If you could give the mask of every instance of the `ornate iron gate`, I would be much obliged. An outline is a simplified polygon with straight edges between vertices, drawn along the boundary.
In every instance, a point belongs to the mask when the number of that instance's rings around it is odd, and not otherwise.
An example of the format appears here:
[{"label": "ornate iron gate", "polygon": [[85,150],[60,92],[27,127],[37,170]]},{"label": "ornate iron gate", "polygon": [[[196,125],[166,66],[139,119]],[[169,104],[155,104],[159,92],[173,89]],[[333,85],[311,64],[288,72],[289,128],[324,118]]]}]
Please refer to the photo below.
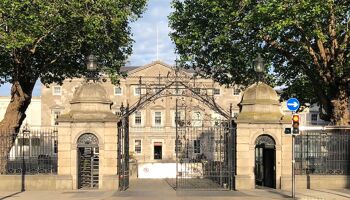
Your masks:
[{"label": "ornate iron gate", "polygon": [[234,184],[235,164],[235,131],[236,131],[234,122],[230,119],[216,119],[211,116],[199,116],[202,112],[196,112],[197,108],[190,107],[177,101],[176,106],[176,139],[175,143],[176,153],[176,189],[194,189],[217,190],[231,190],[235,188]]},{"label": "ornate iron gate", "polygon": [[129,186],[129,119],[128,115],[123,115],[128,112],[128,107],[124,108],[122,105],[121,110],[121,116],[122,116],[119,122],[118,123],[118,139],[117,150],[118,156],[117,154],[118,164],[118,170],[119,182],[118,189],[121,191],[125,191]]},{"label": "ornate iron gate", "polygon": [[[126,190],[129,186],[129,128],[128,130],[129,121],[128,117],[134,112],[143,108],[150,103],[158,99],[166,97],[176,98],[176,137],[175,141],[176,163],[176,188],[179,189],[235,189],[234,180],[236,161],[235,141],[236,133],[235,124],[232,118],[232,104],[229,113],[216,102],[214,83],[196,82],[196,75],[190,76],[177,67],[165,76],[151,77],[144,77],[147,81],[144,83],[142,77],[128,77],[130,78],[139,78],[138,93],[139,91],[139,100],[125,109],[121,106],[120,119],[118,123],[118,162],[119,190]],[[196,120],[191,117],[196,114],[195,110],[200,106],[199,104],[203,105],[210,109],[209,113],[202,110],[202,114],[208,114],[214,112],[221,117],[217,119],[211,117],[204,119],[197,119],[197,122],[191,123]],[[195,104],[197,104],[193,107],[178,103],[178,99],[182,101],[186,99]],[[184,120],[178,113],[184,111],[185,115]]]},{"label": "ornate iron gate", "polygon": [[96,136],[90,133],[86,133],[79,137],[77,144],[78,144],[78,163],[79,167],[78,168],[78,187],[79,189],[84,188],[84,189],[91,188],[98,188],[99,186],[99,153],[98,140]]}]

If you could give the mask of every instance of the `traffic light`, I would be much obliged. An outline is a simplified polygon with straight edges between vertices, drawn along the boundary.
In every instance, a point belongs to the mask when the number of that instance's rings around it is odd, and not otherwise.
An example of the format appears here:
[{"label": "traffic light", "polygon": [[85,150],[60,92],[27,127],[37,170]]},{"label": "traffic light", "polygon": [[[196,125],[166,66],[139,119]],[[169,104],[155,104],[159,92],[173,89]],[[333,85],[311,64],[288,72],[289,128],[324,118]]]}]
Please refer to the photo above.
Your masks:
[{"label": "traffic light", "polygon": [[291,134],[292,130],[291,132],[291,128],[285,128],[284,133],[288,135]]},{"label": "traffic light", "polygon": [[299,129],[300,119],[299,115],[295,114],[292,116],[292,127],[293,131],[292,129],[292,134],[299,134]]}]

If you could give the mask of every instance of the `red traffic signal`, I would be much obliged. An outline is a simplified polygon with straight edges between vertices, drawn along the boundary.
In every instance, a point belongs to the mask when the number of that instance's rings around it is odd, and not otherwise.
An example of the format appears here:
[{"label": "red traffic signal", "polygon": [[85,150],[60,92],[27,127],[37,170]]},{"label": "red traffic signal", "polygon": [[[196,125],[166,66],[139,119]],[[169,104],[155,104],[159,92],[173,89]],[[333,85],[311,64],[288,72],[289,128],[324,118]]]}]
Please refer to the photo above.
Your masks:
[{"label": "red traffic signal", "polygon": [[293,130],[292,133],[295,134],[299,134],[299,129],[300,119],[299,115],[295,114],[292,116],[292,126]]}]

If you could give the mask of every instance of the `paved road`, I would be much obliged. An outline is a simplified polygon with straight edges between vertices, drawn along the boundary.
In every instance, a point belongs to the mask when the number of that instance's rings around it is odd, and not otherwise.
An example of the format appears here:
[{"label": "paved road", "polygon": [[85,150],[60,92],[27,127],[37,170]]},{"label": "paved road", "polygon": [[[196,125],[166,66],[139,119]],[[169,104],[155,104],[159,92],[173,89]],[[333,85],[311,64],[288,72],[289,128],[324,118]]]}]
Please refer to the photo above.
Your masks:
[{"label": "paved road", "polygon": [[[69,191],[32,191],[18,192],[14,191],[10,192],[0,192],[0,199],[9,200],[66,200],[70,199],[75,200],[136,200],[140,199],[151,200],[162,199],[171,200],[175,199],[188,200],[210,200],[243,199],[256,199],[260,200],[275,199],[290,199],[290,192],[272,189],[260,189],[241,191],[176,191],[169,185],[167,181],[154,179],[152,180],[139,179],[135,181],[131,181],[130,188],[126,191],[122,192],[114,191],[83,190]],[[350,199],[350,189],[342,189],[338,190],[301,190],[297,191],[297,199]]]}]

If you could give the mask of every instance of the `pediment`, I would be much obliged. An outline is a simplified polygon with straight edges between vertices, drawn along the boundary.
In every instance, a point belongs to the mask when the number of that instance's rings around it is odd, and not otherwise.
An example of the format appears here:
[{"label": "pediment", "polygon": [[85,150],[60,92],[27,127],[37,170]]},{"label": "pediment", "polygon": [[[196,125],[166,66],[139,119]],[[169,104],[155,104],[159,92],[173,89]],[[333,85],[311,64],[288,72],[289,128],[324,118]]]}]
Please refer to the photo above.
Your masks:
[{"label": "pediment", "polygon": [[[129,71],[128,76],[132,76],[136,77],[140,76],[145,77],[145,76],[152,77],[161,76],[163,77],[170,76],[168,75],[174,73],[174,67],[167,64],[161,61],[155,61],[142,67],[137,68],[131,71]],[[186,72],[182,70],[180,72],[182,76],[186,75],[188,76],[190,75]]]},{"label": "pediment", "polygon": [[150,109],[153,110],[166,110],[166,108],[164,106],[160,105],[154,105],[156,106],[151,106]]},{"label": "pediment", "polygon": [[52,110],[63,110],[66,108],[63,106],[59,105],[55,104],[55,105],[48,107]]}]

